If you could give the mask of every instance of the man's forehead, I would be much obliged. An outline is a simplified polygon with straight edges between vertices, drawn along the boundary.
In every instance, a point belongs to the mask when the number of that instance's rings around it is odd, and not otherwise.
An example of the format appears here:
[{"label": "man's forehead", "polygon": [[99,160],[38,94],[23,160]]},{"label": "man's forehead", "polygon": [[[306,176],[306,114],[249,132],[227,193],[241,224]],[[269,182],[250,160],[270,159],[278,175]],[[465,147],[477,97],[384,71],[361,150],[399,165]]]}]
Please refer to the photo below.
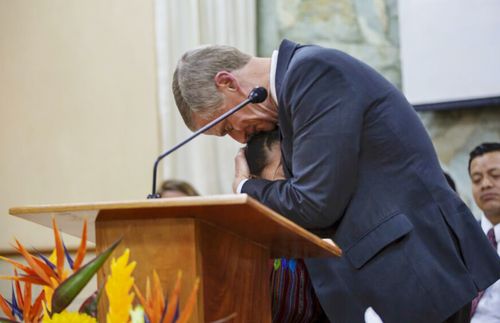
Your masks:
[{"label": "man's forehead", "polygon": [[500,168],[500,151],[492,151],[494,152],[489,152],[477,157],[472,160],[471,165],[471,170],[485,170],[496,168]]}]

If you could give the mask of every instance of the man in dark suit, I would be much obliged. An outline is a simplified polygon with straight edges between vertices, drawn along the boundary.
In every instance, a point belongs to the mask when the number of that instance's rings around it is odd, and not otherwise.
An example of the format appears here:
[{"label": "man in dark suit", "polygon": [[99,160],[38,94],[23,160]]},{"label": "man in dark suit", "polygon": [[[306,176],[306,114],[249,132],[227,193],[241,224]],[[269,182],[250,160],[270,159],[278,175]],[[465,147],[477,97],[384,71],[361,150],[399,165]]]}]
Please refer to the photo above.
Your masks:
[{"label": "man in dark suit", "polygon": [[[480,221],[480,225],[484,233],[499,256],[500,252],[499,244],[500,238],[500,142],[487,142],[479,145],[471,151],[469,160],[468,169],[472,184],[472,193],[477,206],[483,211],[483,215]],[[471,323],[500,322],[500,279],[498,281],[485,290],[480,292],[472,302],[471,311]]]},{"label": "man in dark suit", "polygon": [[497,257],[468,209],[446,183],[430,139],[414,110],[399,91],[370,67],[342,52],[317,46],[304,46],[285,40],[271,58],[251,57],[227,46],[210,46],[187,52],[181,59],[174,74],[173,89],[177,105],[186,124],[192,130],[198,129],[243,100],[254,86],[264,86],[272,93],[264,103],[250,105],[209,130],[209,134],[222,136],[228,134],[239,142],[246,142],[250,136],[258,132],[272,130],[278,123],[281,134],[281,148],[286,180],[272,181],[250,178],[243,152],[237,154],[234,190],[248,194],[300,225],[325,238],[331,238],[343,248],[344,254],[341,258],[306,260],[314,287],[323,308],[332,322],[362,322],[362,317],[345,309],[350,305],[343,302],[343,291],[348,290],[364,308],[372,307],[384,322],[464,322],[468,320],[469,304],[479,290],[484,289],[500,277],[500,266]]}]

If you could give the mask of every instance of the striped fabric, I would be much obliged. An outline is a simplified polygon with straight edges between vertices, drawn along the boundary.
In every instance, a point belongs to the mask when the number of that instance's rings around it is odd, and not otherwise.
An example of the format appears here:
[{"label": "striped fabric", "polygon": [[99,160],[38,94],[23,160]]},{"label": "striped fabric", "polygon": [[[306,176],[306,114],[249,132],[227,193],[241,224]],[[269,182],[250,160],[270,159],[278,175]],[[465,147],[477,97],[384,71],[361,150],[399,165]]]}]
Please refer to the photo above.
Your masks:
[{"label": "striped fabric", "polygon": [[272,321],[276,323],[287,323],[285,322],[295,323],[328,322],[317,298],[310,280],[304,261],[302,259],[290,260],[283,258],[275,260],[273,264],[270,278],[271,288],[272,312]]}]

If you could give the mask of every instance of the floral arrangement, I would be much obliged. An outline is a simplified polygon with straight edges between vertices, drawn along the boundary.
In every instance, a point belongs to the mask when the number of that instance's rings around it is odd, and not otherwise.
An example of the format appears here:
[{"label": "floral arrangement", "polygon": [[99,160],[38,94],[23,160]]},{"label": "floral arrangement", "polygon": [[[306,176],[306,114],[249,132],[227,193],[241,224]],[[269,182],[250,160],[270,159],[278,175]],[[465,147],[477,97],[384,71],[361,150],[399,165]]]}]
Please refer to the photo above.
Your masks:
[{"label": "floral arrangement", "polygon": [[[0,294],[0,310],[6,317],[0,317],[0,322],[55,323],[90,323],[97,322],[97,304],[103,291],[97,291],[84,301],[78,312],[69,312],[67,308],[111,255],[121,240],[117,241],[86,264],[82,264],[86,253],[87,227],[86,220],[83,225],[81,242],[74,258],[71,257],[62,240],[55,219],[52,223],[55,243],[55,248],[51,256],[47,258],[42,253],[31,254],[16,238],[14,248],[24,257],[26,265],[0,255],[0,259],[9,263],[14,267],[14,276],[1,276],[0,279],[12,281],[12,291],[10,300]],[[179,308],[182,272],[178,273],[177,280],[167,303],[165,299],[158,274],[153,271],[152,288],[148,276],[144,294],[134,283],[133,273],[137,262],[129,262],[130,252],[127,248],[120,257],[112,259],[104,289],[110,303],[106,315],[106,323],[186,323],[191,315],[196,302],[196,297],[199,285],[199,278],[195,283],[187,302],[181,312]],[[42,287],[38,295],[33,295],[32,288],[35,284]]]}]

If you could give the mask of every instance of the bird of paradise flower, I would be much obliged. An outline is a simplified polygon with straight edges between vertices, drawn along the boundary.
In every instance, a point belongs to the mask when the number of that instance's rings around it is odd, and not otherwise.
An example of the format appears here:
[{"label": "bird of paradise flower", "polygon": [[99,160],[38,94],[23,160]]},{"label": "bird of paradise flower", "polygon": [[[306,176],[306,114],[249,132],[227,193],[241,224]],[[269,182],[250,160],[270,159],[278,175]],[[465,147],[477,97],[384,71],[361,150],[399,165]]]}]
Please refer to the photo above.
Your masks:
[{"label": "bird of paradise flower", "polygon": [[[45,310],[49,317],[56,313],[61,313],[73,300],[85,286],[104,263],[119,243],[120,239],[114,243],[103,252],[85,265],[81,266],[86,253],[87,224],[85,220],[82,231],[82,239],[74,260],[72,259],[62,241],[55,219],[53,217],[52,222],[55,244],[55,249],[52,256],[48,258],[39,253],[35,256],[29,252],[16,238],[14,248],[26,259],[27,265],[1,256],[0,259],[12,264],[16,269],[13,276],[1,276],[0,279],[12,280],[17,288],[10,302],[1,295],[0,307],[12,322],[16,317],[27,322],[31,322],[24,313],[33,314],[32,308],[39,310],[38,302],[45,302]],[[43,292],[36,298],[35,303],[31,306],[31,284],[43,286]],[[20,295],[20,282],[25,283],[25,295],[19,303]],[[73,272],[70,276],[64,266],[66,260]],[[18,274],[17,269],[23,273]],[[22,304],[22,308],[18,305]]]},{"label": "bird of paradise flower", "polygon": [[30,254],[24,246],[16,239],[13,248],[22,255],[28,264],[27,266],[0,255],[0,259],[10,263],[16,268],[24,272],[24,275],[6,276],[0,277],[2,279],[27,282],[38,285],[46,286],[53,290],[59,286],[66,279],[68,275],[64,268],[65,258],[66,258],[74,274],[79,270],[85,256],[86,251],[87,229],[87,221],[84,221],[81,242],[76,255],[75,260],[72,259],[62,241],[55,219],[53,217],[52,222],[55,244],[55,261],[50,260],[38,252],[36,256]]},{"label": "bird of paradise flower", "polygon": [[[47,258],[40,253],[32,254],[16,239],[14,248],[26,259],[27,265],[1,256],[0,259],[14,265],[14,276],[1,276],[0,278],[13,281],[12,299],[9,301],[0,295],[0,308],[8,318],[0,318],[0,323],[24,321],[30,323],[47,323],[72,322],[91,323],[96,322],[96,312],[88,309],[88,304],[95,308],[99,292],[94,293],[82,306],[79,313],[69,312],[65,310],[109,257],[120,242],[119,239],[98,256],[83,266],[82,265],[86,252],[87,224],[85,220],[82,231],[82,239],[74,260],[70,256],[61,238],[55,219],[53,217],[52,224],[54,234],[55,248],[51,256]],[[151,289],[148,276],[145,298],[134,283],[132,272],[136,266],[135,262],[128,263],[129,252],[127,248],[121,257],[111,262],[111,272],[105,287],[110,303],[107,319],[108,323],[117,322],[127,322],[131,319],[133,323],[140,322],[161,323],[185,323],[191,315],[195,305],[199,283],[197,279],[183,311],[179,311],[179,300],[180,286],[182,274],[179,272],[174,289],[166,304],[159,277],[154,270],[153,275],[153,292]],[[43,289],[32,304],[31,285],[41,285]],[[134,294],[129,292],[132,284],[143,307],[137,306],[132,310]],[[72,272],[71,276],[65,266],[66,261]],[[24,283],[24,294],[20,285]],[[18,270],[23,273],[18,275]]]},{"label": "bird of paradise flower", "polygon": [[144,309],[147,318],[150,323],[186,323],[190,317],[196,303],[196,298],[199,287],[200,280],[197,278],[183,310],[179,312],[179,296],[181,288],[182,272],[178,272],[176,283],[167,303],[165,301],[164,296],[159,277],[156,271],[153,271],[153,289],[151,286],[149,277],[147,277],[146,284],[146,293],[145,297],[134,283],[134,289],[140,302]]},{"label": "bird of paradise flower", "polygon": [[18,280],[13,283],[12,297],[10,302],[0,295],[0,307],[7,316],[10,321],[15,321],[17,316],[17,318],[22,321],[36,323],[41,321],[43,314],[42,302],[45,298],[45,294],[43,290],[40,293],[35,299],[32,305],[32,298],[32,285],[28,282],[24,283],[24,292],[22,291],[21,284]]}]

